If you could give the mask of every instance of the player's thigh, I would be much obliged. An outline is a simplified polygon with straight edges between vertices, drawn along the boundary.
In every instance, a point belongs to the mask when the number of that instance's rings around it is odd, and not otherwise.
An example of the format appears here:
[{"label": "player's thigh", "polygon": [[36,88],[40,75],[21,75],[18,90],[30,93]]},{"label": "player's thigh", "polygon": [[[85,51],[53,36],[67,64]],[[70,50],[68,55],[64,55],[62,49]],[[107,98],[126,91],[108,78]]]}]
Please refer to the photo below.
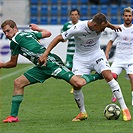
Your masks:
[{"label": "player's thigh", "polygon": [[73,65],[72,72],[76,75],[90,74],[91,70],[91,66],[90,68],[91,64],[89,61],[84,61],[74,57],[73,61]]},{"label": "player's thigh", "polygon": [[113,62],[111,66],[111,70],[112,72],[117,74],[118,75],[121,73],[124,67],[124,65],[120,63],[116,62]]},{"label": "player's thigh", "polygon": [[133,63],[129,63],[125,66],[127,67],[124,67],[124,68],[126,72],[126,74],[133,74]]},{"label": "player's thigh", "polygon": [[95,59],[94,68],[95,71],[96,69],[96,72],[101,73],[106,70],[111,70],[110,65],[106,58],[104,57],[106,56],[100,56],[100,57]]}]

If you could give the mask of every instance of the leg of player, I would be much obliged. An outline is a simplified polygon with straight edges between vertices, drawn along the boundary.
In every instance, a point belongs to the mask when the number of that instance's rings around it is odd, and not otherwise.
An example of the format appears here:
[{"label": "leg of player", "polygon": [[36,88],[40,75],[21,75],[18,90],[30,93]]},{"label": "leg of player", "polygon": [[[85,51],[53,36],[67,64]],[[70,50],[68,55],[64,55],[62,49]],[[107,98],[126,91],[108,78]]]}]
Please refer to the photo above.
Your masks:
[{"label": "leg of player", "polygon": [[25,76],[23,75],[19,77],[20,78],[15,79],[14,84],[14,92],[12,98],[12,102],[10,116],[9,116],[4,120],[3,121],[4,123],[19,122],[18,115],[19,107],[23,99],[24,89],[25,86],[29,84],[29,82]]},{"label": "leg of player", "polygon": [[[117,100],[117,99],[113,93],[112,98],[112,100],[111,98],[112,102],[116,102]],[[115,73],[112,73],[113,78],[116,80],[118,77],[119,76]]]},{"label": "leg of player", "polygon": [[131,86],[131,90],[132,102],[131,104],[133,105],[133,74],[129,74],[128,76],[129,76]]},{"label": "leg of player", "polygon": [[82,78],[75,76],[73,76],[70,82],[70,83],[74,85],[74,91],[73,95],[74,93],[74,98],[77,104],[80,111],[80,113],[71,121],[81,121],[87,119],[88,115],[86,112],[85,106],[84,103],[84,95],[83,95],[81,87],[88,83],[92,82],[99,79],[103,79],[102,75],[95,73],[97,74],[84,75],[80,77]]},{"label": "leg of player", "polygon": [[84,96],[82,92],[82,91],[81,87],[80,90],[76,90],[75,86],[74,89],[74,93],[73,91],[75,101],[77,104],[79,108],[80,112],[72,121],[79,121],[87,119],[88,115],[86,112],[86,111],[84,103]]},{"label": "leg of player", "polygon": [[111,89],[113,93],[116,97],[121,107],[123,115],[123,119],[124,121],[128,121],[131,120],[131,116],[129,110],[126,105],[122,94],[121,89],[117,81],[113,78],[110,70],[106,70],[102,72],[103,77],[104,77]]}]

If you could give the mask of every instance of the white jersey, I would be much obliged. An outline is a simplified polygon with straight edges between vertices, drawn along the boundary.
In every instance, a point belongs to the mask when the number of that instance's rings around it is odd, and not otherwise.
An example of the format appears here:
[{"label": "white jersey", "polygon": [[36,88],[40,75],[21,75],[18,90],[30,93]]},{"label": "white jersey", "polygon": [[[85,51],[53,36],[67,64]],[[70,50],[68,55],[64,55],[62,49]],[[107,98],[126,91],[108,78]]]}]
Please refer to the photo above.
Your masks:
[{"label": "white jersey", "polygon": [[109,39],[113,41],[117,40],[116,41],[116,49],[115,56],[115,60],[127,61],[128,62],[133,62],[133,25],[129,27],[125,27],[123,23],[121,26],[120,24],[120,26],[122,30],[122,32],[113,32],[112,37]]},{"label": "white jersey", "polygon": [[92,71],[94,70],[99,73],[100,73],[105,70],[110,70],[110,67],[108,62],[103,51],[100,47],[99,40],[101,33],[97,34],[96,31],[93,31],[89,29],[88,25],[88,21],[80,21],[75,25],[65,32],[62,33],[62,36],[65,41],[73,36],[74,36],[75,40],[75,52],[73,60],[73,66],[72,70],[75,75],[79,75],[88,74]]},{"label": "white jersey", "polygon": [[90,55],[92,56],[92,54],[97,53],[100,49],[99,39],[101,34],[102,33],[98,34],[94,31],[90,30],[87,23],[88,23],[88,19],[87,21],[85,20],[86,21],[81,21],[76,24],[70,28],[70,29],[65,32],[62,33],[62,36],[64,40],[66,40],[70,39],[73,35],[75,39],[75,54],[81,56],[85,56],[83,57]]}]

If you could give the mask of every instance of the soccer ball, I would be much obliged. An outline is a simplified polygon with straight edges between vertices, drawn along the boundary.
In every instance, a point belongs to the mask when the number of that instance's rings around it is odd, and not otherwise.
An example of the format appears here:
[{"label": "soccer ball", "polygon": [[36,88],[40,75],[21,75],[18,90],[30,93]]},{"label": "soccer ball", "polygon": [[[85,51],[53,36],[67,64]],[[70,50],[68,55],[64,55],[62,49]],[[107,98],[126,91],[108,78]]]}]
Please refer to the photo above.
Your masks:
[{"label": "soccer ball", "polygon": [[119,106],[115,104],[109,104],[105,107],[104,112],[104,116],[109,120],[117,120],[120,116],[120,114],[121,110]]}]

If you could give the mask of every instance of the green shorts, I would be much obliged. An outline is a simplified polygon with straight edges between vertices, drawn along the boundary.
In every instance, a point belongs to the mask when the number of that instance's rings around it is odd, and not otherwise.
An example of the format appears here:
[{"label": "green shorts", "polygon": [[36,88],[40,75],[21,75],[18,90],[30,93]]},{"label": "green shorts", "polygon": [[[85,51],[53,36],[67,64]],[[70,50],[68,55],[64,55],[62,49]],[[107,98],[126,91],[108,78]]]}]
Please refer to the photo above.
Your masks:
[{"label": "green shorts", "polygon": [[68,82],[69,82],[71,78],[74,74],[67,68],[64,65],[59,57],[55,55],[53,57],[53,55],[49,58],[52,58],[48,60],[46,66],[37,66],[37,65],[25,72],[24,75],[29,81],[30,83],[31,84],[39,82],[43,83],[45,80],[51,77],[56,77],[54,78],[62,79]]},{"label": "green shorts", "polygon": [[68,69],[72,69],[73,63],[73,55],[71,55],[67,54],[66,59],[66,66]]}]

